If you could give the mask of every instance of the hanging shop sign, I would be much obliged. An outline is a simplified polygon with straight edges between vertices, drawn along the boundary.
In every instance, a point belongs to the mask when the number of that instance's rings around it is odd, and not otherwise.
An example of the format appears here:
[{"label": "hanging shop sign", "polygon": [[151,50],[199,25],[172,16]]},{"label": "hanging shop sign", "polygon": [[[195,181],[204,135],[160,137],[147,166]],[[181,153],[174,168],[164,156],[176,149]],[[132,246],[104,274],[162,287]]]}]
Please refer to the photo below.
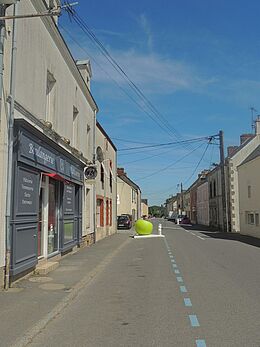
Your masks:
[{"label": "hanging shop sign", "polygon": [[90,180],[92,180],[96,178],[97,174],[97,170],[96,166],[92,165],[87,167],[84,169],[84,175],[85,179]]}]

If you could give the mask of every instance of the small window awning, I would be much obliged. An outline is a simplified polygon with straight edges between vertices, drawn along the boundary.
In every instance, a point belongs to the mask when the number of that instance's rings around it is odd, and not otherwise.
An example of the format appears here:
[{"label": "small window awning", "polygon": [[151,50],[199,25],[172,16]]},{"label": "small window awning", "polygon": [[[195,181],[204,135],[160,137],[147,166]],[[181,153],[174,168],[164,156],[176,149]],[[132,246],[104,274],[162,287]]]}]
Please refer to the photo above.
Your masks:
[{"label": "small window awning", "polygon": [[43,172],[42,174],[49,177],[54,179],[55,180],[61,181],[62,182],[69,183],[69,181],[68,181],[62,176],[56,173],[45,173]]}]

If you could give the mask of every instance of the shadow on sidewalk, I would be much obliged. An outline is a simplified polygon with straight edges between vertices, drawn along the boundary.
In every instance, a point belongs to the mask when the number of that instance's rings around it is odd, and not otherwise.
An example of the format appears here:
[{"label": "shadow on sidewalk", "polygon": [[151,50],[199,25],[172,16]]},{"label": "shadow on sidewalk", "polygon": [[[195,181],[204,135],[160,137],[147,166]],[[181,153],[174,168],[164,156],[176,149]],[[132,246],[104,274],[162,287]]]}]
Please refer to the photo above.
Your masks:
[{"label": "shadow on sidewalk", "polygon": [[220,231],[212,229],[211,228],[207,226],[199,225],[186,226],[182,225],[183,228],[189,230],[195,230],[199,231],[206,236],[211,238],[220,239],[231,240],[240,242],[260,248],[260,238],[252,237],[254,236],[243,235],[239,233],[225,232]]}]

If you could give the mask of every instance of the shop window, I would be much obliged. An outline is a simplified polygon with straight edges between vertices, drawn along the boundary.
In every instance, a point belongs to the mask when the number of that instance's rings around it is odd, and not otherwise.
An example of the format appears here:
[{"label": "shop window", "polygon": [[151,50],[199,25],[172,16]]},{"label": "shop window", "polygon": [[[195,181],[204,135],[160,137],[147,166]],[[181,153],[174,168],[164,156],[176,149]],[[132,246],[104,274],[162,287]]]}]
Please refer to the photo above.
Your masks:
[{"label": "shop window", "polygon": [[68,221],[70,222],[65,221],[64,224],[64,243],[66,243],[72,241],[74,237],[74,222],[72,221]]}]

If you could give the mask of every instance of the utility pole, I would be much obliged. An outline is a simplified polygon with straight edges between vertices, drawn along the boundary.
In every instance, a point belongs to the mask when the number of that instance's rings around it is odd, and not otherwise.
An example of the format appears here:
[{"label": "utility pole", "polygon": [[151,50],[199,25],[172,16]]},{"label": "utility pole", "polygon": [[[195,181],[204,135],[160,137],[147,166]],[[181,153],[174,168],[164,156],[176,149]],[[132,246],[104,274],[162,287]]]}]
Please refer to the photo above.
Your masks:
[{"label": "utility pole", "polygon": [[225,164],[224,147],[223,132],[221,129],[219,132],[219,141],[220,157],[221,177],[221,192],[222,198],[223,218],[223,228],[224,232],[228,232],[228,227],[227,222],[228,224],[227,211],[226,191],[225,176]]},{"label": "utility pole", "polygon": [[180,185],[181,189],[181,215],[183,212],[183,186],[182,181]]}]

